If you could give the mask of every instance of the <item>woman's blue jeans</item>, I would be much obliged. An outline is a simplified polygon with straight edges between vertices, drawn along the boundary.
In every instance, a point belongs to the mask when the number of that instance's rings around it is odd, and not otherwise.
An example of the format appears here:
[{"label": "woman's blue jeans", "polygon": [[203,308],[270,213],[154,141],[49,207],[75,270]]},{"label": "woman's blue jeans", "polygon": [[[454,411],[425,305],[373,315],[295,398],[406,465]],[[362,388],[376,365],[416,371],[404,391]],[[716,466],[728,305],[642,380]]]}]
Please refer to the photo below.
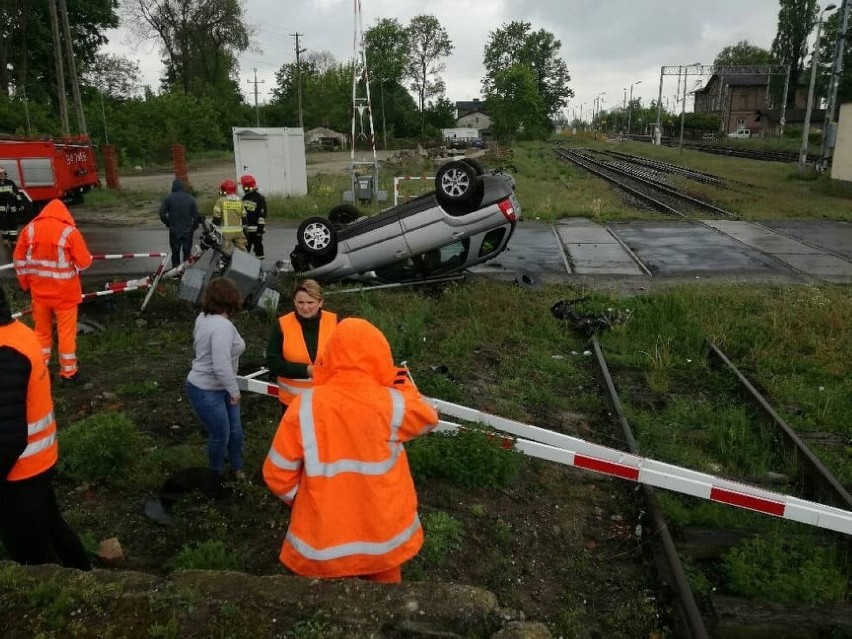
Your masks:
[{"label": "woman's blue jeans", "polygon": [[187,381],[186,390],[190,403],[201,421],[208,438],[208,455],[210,468],[216,473],[223,474],[226,451],[229,457],[231,469],[237,471],[243,469],[243,432],[241,424],[239,405],[232,405],[227,390],[203,390]]}]

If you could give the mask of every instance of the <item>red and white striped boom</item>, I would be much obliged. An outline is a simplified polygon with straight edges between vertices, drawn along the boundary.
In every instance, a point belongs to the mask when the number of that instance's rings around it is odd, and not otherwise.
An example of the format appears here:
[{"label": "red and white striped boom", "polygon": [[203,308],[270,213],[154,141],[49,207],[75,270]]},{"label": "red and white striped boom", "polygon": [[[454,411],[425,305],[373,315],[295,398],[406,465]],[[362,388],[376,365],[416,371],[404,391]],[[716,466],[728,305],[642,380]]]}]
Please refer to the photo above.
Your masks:
[{"label": "red and white striped boom", "polygon": [[[790,496],[635,455],[535,426],[489,414],[475,409],[432,398],[426,398],[441,414],[463,420],[487,425],[501,432],[511,435],[512,448],[518,452],[542,459],[700,498],[852,535],[852,512]],[[254,379],[266,371],[262,370],[247,376],[237,376],[240,390],[278,397],[278,385]],[[436,431],[454,431],[464,427],[455,423],[441,420]]]}]

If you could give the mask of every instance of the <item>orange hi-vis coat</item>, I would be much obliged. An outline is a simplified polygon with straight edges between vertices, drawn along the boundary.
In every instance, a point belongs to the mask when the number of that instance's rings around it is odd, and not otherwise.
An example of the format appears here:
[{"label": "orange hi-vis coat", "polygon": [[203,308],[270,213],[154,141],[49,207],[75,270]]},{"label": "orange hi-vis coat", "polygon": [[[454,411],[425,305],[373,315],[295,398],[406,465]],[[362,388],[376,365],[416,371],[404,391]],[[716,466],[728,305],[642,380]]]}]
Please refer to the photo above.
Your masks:
[{"label": "orange hi-vis coat", "polygon": [[92,256],[67,207],[59,200],[54,199],[45,206],[41,213],[22,229],[14,253],[14,263],[19,283],[25,291],[30,290],[33,300],[60,312],[75,307],[81,302],[82,288],[78,273],[92,265]]},{"label": "orange hi-vis coat", "polygon": [[58,457],[57,430],[52,403],[49,373],[43,362],[40,345],[33,331],[18,321],[0,327],[0,346],[7,346],[16,350],[29,359],[31,363],[31,371],[27,389],[26,417],[27,421],[27,445],[6,478],[9,482],[28,479],[49,470],[56,462]]},{"label": "orange hi-vis coat", "polygon": [[336,577],[370,575],[392,569],[415,556],[423,544],[423,533],[417,513],[417,498],[403,443],[431,430],[439,423],[436,410],[425,402],[408,376],[394,366],[389,345],[380,331],[364,320],[352,318],[341,321],[330,338],[323,357],[314,367],[314,387],[299,395],[282,418],[263,467],[263,476],[270,490],[292,508],[290,523],[280,554],[280,561],[298,575],[313,577]]},{"label": "orange hi-vis coat", "polygon": [[[286,361],[299,364],[313,364],[307,349],[301,327],[295,313],[291,312],[278,318],[282,336],[282,356]],[[282,404],[288,405],[292,403],[296,396],[313,386],[313,381],[309,379],[297,379],[280,376],[276,378],[279,388],[279,398]],[[337,314],[323,310],[320,316],[317,343],[316,361],[320,361],[330,337],[337,324]]]}]

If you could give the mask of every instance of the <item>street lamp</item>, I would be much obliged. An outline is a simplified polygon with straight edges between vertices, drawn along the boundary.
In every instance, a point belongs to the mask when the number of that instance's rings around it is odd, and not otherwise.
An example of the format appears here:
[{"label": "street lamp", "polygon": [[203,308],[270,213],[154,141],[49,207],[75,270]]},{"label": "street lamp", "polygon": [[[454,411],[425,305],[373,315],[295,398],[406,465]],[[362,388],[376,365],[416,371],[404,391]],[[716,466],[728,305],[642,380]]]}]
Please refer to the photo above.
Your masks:
[{"label": "street lamp", "polygon": [[816,71],[818,63],[820,41],[823,18],[825,13],[836,8],[836,4],[829,4],[820,12],[817,24],[816,39],[812,59],[810,83],[804,123],[803,135],[798,164],[800,170],[803,169],[807,162],[808,144],[808,135],[809,133],[816,75]]},{"label": "street lamp", "polygon": [[629,106],[628,119],[627,134],[629,139],[631,131],[632,116],[633,108],[633,86],[642,83],[642,80],[640,80],[630,84],[630,101]]}]

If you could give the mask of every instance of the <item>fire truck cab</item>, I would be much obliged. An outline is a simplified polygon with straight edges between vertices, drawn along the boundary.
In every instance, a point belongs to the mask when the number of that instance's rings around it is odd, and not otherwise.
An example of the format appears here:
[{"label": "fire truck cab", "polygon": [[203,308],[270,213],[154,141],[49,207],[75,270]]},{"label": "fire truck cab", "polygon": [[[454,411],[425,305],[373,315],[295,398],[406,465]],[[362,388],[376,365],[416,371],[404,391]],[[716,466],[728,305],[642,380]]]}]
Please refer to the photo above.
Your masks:
[{"label": "fire truck cab", "polygon": [[[51,138],[36,140],[27,138],[7,137],[0,138],[0,165],[6,169],[7,175],[32,201],[31,213],[25,217],[34,217],[51,199],[61,199],[70,204],[81,203],[84,194],[100,184],[93,147],[87,135],[55,139]],[[26,223],[29,219],[21,219],[18,223]]]}]

